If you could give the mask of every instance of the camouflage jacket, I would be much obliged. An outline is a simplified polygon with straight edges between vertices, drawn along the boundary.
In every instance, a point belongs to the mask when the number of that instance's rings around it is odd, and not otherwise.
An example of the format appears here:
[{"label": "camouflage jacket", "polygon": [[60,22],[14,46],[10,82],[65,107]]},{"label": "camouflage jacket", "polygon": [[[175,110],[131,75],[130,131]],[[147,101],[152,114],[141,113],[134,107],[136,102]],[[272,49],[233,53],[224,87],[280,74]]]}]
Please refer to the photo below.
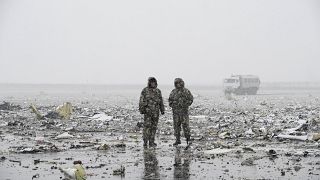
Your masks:
[{"label": "camouflage jacket", "polygon": [[139,103],[139,110],[141,114],[159,114],[159,110],[162,113],[164,113],[164,107],[163,100],[161,92],[158,88],[153,88],[147,87],[142,90]]},{"label": "camouflage jacket", "polygon": [[178,89],[179,88],[175,88],[175,89],[171,91],[169,98],[169,106],[172,107],[173,111],[173,113],[188,113],[188,108],[193,102],[193,97],[191,93],[188,89],[184,88]]}]

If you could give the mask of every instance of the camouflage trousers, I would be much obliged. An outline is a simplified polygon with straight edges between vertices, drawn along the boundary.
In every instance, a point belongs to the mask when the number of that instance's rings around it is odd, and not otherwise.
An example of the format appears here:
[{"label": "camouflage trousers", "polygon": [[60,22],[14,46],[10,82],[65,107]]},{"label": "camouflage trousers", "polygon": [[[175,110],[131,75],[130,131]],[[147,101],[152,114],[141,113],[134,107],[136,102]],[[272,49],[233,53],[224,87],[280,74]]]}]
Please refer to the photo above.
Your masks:
[{"label": "camouflage trousers", "polygon": [[188,113],[175,113],[173,114],[174,130],[174,134],[177,140],[180,140],[181,132],[181,126],[182,126],[185,138],[190,138],[190,132],[189,121],[189,117]]},{"label": "camouflage trousers", "polygon": [[157,130],[158,121],[159,119],[159,115],[157,114],[145,114],[144,117],[144,123],[143,136],[143,140],[146,144],[148,142],[150,143],[154,143],[155,139],[155,135]]}]

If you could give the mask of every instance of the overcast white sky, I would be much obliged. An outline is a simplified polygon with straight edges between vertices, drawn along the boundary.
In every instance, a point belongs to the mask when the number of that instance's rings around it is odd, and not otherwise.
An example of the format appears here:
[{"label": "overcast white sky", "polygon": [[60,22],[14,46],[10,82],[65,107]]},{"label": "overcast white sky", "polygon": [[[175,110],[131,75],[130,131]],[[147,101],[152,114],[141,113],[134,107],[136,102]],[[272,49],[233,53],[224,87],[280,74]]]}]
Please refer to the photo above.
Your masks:
[{"label": "overcast white sky", "polygon": [[315,81],[320,82],[320,0],[223,0],[217,1],[209,0],[205,1],[197,0],[163,0],[159,1],[147,0],[86,1],[80,0],[31,0],[25,1],[0,0],[0,83],[82,83],[105,84],[140,84],[146,82],[147,77],[156,76],[160,84],[171,84],[175,77],[183,77],[188,84],[213,84],[220,83],[224,77],[233,74],[254,74],[259,75],[262,81]]}]

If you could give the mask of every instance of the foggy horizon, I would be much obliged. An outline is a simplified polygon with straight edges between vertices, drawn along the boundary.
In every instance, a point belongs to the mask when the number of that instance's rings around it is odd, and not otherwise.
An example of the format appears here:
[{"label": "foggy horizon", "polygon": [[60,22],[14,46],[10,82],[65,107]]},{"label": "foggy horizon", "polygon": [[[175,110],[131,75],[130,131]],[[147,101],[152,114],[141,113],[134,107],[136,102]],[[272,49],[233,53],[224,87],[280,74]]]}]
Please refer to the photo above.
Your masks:
[{"label": "foggy horizon", "polygon": [[307,1],[290,0],[276,1],[256,1],[252,0],[238,1],[169,1],[153,2],[144,0],[140,1],[121,1],[112,2],[96,1],[92,2],[84,1],[16,1],[2,0],[0,6],[0,84],[63,84],[142,85],[146,84],[147,78],[152,75],[158,79],[159,84],[171,85],[175,77],[180,77],[184,79],[187,85],[221,85],[223,78],[228,78],[232,74],[251,74],[259,76],[262,83],[283,82],[320,82],[320,2],[315,0]]},{"label": "foggy horizon", "polygon": [[[18,85],[16,86],[23,85],[28,85],[43,86],[41,85],[47,86],[45,85],[52,86],[130,86],[146,86],[148,82],[142,83],[120,83],[116,84],[116,83],[111,84],[103,83],[6,83],[0,82],[0,85]],[[286,81],[272,81],[274,82],[268,81],[270,82],[261,82],[261,86],[271,86],[273,85],[281,87],[282,86],[295,86],[299,87],[304,86],[316,86],[316,87],[320,86],[320,82],[318,81],[304,81],[306,82],[298,81],[294,82]],[[218,87],[223,86],[223,82],[221,80],[220,84],[219,82],[214,82],[210,84],[208,83],[199,84],[193,83],[187,83],[186,86],[189,87],[198,87],[196,86],[203,87]],[[158,86],[161,87],[166,87],[170,86],[174,87],[173,81],[170,85],[170,83],[164,83],[158,82]]]}]

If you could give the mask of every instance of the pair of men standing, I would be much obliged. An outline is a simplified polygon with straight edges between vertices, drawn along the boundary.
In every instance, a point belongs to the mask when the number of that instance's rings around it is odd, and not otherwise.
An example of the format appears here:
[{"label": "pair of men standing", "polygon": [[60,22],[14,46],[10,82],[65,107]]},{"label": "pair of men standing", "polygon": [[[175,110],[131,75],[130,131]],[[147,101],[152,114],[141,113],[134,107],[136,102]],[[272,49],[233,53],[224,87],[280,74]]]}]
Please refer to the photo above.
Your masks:
[{"label": "pair of men standing", "polygon": [[[158,144],[155,143],[155,136],[160,113],[163,115],[165,111],[161,91],[157,87],[157,80],[153,77],[148,78],[148,86],[142,90],[139,103],[139,109],[140,113],[144,115],[144,124],[143,135],[144,147],[147,147],[149,142],[149,147],[154,147]],[[180,135],[181,129],[182,125],[187,144],[191,143],[190,142],[190,138],[189,117],[188,110],[189,106],[193,103],[193,97],[190,91],[184,87],[184,81],[180,78],[176,78],[174,82],[175,89],[171,91],[169,98],[169,106],[173,109],[174,132],[175,138],[176,136],[176,141],[173,145],[181,144]]]}]

